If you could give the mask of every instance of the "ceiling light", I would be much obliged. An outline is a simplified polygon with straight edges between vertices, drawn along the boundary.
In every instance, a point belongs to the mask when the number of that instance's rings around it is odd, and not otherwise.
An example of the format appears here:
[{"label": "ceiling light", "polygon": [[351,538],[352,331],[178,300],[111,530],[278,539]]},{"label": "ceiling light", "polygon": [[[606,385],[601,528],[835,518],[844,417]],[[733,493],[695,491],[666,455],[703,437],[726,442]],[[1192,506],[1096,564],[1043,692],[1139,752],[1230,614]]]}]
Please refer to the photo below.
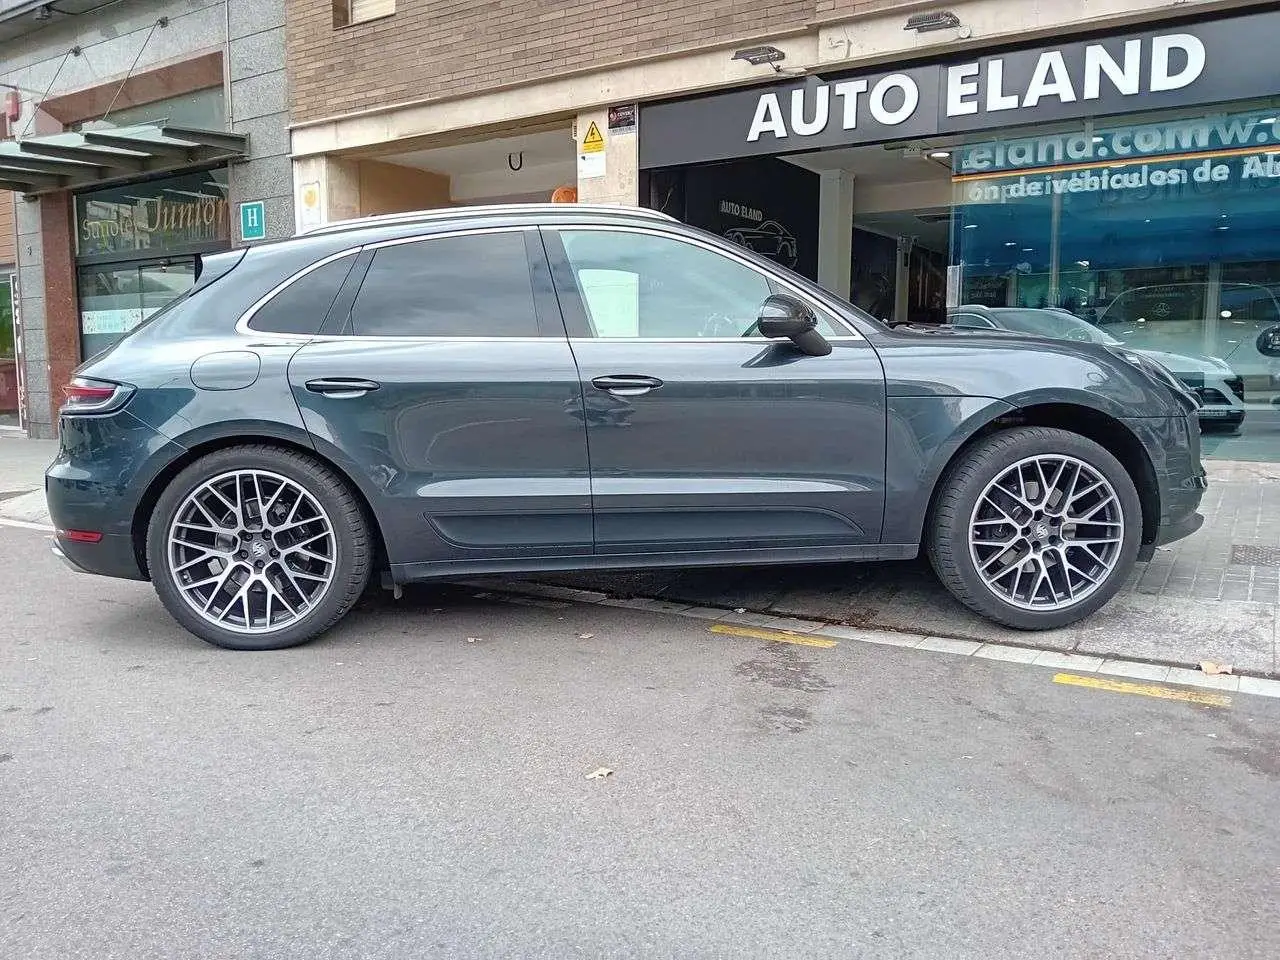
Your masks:
[{"label": "ceiling light", "polygon": [[736,50],[730,60],[742,60],[754,66],[776,63],[785,59],[786,53],[773,46],[767,44]]},{"label": "ceiling light", "polygon": [[1230,229],[1231,228],[1227,225],[1220,225],[1216,228],[1220,231],[1225,231]]},{"label": "ceiling light", "polygon": [[904,27],[905,31],[927,32],[960,27],[962,22],[952,11],[935,11],[916,14],[909,17]]},{"label": "ceiling light", "polygon": [[1013,247],[1017,246],[1017,243],[1013,241],[1010,241],[1005,243],[1006,248],[1007,247]]},{"label": "ceiling light", "polygon": [[933,159],[947,159],[951,157],[951,153],[949,151],[941,150],[930,152],[929,156]]},{"label": "ceiling light", "polygon": [[1263,118],[1258,122],[1265,124],[1271,124],[1273,125],[1277,123],[1277,117],[1273,116]]},{"label": "ceiling light", "polygon": [[1022,252],[1034,252],[1034,248],[1030,247],[1024,247],[1023,249],[1022,247]]},{"label": "ceiling light", "polygon": [[1097,143],[1101,143],[1105,142],[1105,137],[1098,135],[1092,136],[1092,142],[1096,144]]},{"label": "ceiling light", "polygon": [[978,224],[966,224],[963,229],[970,230],[978,228]]}]

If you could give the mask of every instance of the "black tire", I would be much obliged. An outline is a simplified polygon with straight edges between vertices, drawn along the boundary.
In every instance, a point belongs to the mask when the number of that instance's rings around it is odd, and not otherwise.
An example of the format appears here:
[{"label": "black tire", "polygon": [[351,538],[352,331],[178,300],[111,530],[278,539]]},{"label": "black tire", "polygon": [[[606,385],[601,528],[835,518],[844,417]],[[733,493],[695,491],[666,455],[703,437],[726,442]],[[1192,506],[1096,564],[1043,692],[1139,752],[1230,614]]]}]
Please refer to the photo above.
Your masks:
[{"label": "black tire", "polygon": [[[997,433],[975,444],[949,469],[939,485],[926,542],[927,556],[943,584],[959,601],[986,618],[1016,629],[1033,631],[1063,627],[1090,616],[1108,602],[1125,583],[1135,563],[1141,545],[1142,507],[1134,482],[1120,462],[1104,448],[1089,439],[1062,429],[1024,426]],[[1026,609],[998,595],[984,583],[969,549],[969,524],[982,493],[1001,473],[1020,461],[1039,455],[1067,455],[1085,462],[1109,481],[1119,501],[1124,531],[1115,565],[1090,594],[1076,603],[1045,610]]]},{"label": "black tire", "polygon": [[[337,624],[360,598],[368,582],[374,554],[368,523],[359,503],[346,481],[315,459],[299,452],[268,445],[243,445],[215,451],[191,464],[169,483],[158,500],[148,528],[147,559],[153,585],[166,610],[189,632],[216,646],[236,650],[274,650],[297,646],[316,638]],[[196,613],[182,596],[169,567],[168,532],[184,499],[203,483],[225,473],[240,470],[264,470],[283,476],[307,491],[331,518],[336,549],[335,568],[331,584],[310,610],[276,631],[250,634],[216,626]]]}]

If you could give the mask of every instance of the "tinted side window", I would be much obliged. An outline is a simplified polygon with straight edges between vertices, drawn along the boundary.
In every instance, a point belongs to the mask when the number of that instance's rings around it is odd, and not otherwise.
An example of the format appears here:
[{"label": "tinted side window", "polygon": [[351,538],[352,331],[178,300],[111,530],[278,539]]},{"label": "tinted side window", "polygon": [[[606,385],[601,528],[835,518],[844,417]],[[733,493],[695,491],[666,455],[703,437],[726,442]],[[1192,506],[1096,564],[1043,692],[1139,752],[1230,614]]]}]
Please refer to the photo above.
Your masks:
[{"label": "tinted side window", "polygon": [[355,255],[350,255],[321,266],[300,277],[267,302],[254,316],[249,325],[251,329],[265,332],[312,335],[318,332],[355,261]]},{"label": "tinted side window", "polygon": [[973,314],[955,314],[951,321],[952,325],[957,327],[987,329],[993,328],[993,324],[984,318]]},{"label": "tinted side window", "polygon": [[[761,306],[771,293],[779,292],[765,275],[720,253],[678,239],[635,232],[564,229],[558,232],[594,338],[649,338],[653,339],[732,338],[760,335],[756,327]],[[819,312],[819,332],[828,337],[844,334]]]},{"label": "tinted side window", "polygon": [[533,289],[522,232],[505,232],[442,238],[384,247],[376,252],[352,311],[354,333],[365,336],[462,337],[530,337],[538,335]]}]

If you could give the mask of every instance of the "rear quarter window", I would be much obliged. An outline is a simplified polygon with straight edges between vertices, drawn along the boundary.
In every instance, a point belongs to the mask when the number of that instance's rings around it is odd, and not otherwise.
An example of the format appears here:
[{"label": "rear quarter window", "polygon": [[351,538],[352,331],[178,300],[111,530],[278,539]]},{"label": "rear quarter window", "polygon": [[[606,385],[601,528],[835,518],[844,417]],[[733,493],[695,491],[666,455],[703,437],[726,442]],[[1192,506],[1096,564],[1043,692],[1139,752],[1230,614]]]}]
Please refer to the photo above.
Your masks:
[{"label": "rear quarter window", "polygon": [[250,329],[261,332],[300,335],[315,335],[319,331],[355,262],[356,254],[350,254],[312,269],[297,278],[268,301],[255,313],[249,323]]}]

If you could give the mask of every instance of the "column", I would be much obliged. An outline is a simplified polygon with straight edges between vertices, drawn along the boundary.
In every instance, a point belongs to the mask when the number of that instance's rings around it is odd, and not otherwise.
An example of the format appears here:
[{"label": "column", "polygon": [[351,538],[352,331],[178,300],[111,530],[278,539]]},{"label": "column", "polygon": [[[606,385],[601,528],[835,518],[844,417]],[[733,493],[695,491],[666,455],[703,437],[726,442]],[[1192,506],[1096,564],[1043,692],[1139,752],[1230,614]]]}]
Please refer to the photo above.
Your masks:
[{"label": "column", "polygon": [[[639,175],[637,126],[633,125],[626,129],[611,131],[608,124],[608,110],[603,108],[579,113],[576,123],[575,140],[578,159],[578,202],[585,203],[635,206],[639,204]],[[593,128],[603,140],[603,145],[594,139]]]},{"label": "column", "polygon": [[854,208],[854,174],[845,170],[833,170],[820,173],[818,249],[818,282],[823,288],[847,300],[851,293],[852,249],[852,235]]},{"label": "column", "polygon": [[360,171],[358,162],[338,157],[321,155],[296,159],[293,163],[294,190],[297,230],[303,230],[338,221],[353,219],[362,215],[360,199]]}]

